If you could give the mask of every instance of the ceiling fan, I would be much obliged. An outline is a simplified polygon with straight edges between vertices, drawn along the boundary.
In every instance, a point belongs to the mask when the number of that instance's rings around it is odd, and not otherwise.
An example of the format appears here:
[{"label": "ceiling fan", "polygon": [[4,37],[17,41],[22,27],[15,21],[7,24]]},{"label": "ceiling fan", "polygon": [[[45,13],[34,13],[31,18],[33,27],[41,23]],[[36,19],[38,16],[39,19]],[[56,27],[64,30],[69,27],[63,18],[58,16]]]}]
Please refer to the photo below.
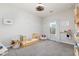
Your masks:
[{"label": "ceiling fan", "polygon": [[38,5],[36,7],[36,11],[44,11],[45,7],[42,3],[38,3]]}]

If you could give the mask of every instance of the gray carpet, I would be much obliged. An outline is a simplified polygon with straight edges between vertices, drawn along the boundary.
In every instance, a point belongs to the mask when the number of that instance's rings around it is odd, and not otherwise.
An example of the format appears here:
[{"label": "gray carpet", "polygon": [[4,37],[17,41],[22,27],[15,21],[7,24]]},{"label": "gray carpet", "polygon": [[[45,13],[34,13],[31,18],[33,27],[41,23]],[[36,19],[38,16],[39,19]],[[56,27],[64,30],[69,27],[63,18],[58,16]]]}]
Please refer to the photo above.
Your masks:
[{"label": "gray carpet", "polygon": [[74,55],[73,51],[74,53],[73,46],[71,45],[66,44],[62,43],[60,43],[53,41],[48,40],[44,41],[41,41],[34,44],[30,46],[25,48],[13,49],[9,49],[9,53],[5,55],[8,56],[73,56]]}]

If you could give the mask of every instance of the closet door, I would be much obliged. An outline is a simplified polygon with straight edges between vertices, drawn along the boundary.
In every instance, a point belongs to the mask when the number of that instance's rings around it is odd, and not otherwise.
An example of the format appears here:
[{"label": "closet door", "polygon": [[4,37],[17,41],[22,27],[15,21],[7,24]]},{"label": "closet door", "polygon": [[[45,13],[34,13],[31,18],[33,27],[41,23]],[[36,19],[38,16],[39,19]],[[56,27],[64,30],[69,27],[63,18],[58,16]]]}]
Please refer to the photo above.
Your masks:
[{"label": "closet door", "polygon": [[69,28],[69,21],[67,20],[61,20],[60,25],[60,40],[63,41],[67,41],[68,39],[66,35],[68,34],[64,32],[67,31]]},{"label": "closet door", "polygon": [[70,21],[68,20],[61,20],[60,23],[60,41],[64,43],[71,44],[75,43],[74,42],[73,38],[72,37],[73,34]]},{"label": "closet door", "polygon": [[51,40],[56,40],[57,29],[57,25],[56,21],[54,21],[50,23],[50,36]]}]

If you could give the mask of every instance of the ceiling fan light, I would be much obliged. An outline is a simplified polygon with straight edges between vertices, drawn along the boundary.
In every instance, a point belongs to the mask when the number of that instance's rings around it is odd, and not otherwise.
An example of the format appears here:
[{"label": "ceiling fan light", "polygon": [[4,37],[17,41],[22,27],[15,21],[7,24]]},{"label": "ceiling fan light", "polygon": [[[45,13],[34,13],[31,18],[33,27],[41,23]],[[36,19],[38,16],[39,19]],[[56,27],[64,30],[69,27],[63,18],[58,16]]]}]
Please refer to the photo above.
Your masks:
[{"label": "ceiling fan light", "polygon": [[45,7],[42,3],[38,3],[36,7],[36,11],[44,11]]},{"label": "ceiling fan light", "polygon": [[39,6],[36,7],[36,10],[39,11],[44,11],[44,7],[39,5]]}]

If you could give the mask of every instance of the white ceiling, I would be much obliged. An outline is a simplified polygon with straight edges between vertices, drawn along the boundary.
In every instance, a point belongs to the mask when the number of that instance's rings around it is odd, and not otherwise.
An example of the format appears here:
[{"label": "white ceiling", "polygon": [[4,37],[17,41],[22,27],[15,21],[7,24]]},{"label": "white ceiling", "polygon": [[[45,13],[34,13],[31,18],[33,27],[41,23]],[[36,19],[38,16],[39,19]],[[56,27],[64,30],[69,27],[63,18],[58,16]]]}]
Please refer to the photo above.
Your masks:
[{"label": "white ceiling", "polygon": [[[46,17],[55,13],[58,12],[68,9],[72,9],[74,6],[74,4],[72,3],[41,3],[45,6],[45,10],[41,12],[36,11],[35,7],[39,4],[37,3],[11,3],[13,4],[9,4],[18,8],[19,8],[23,9],[30,13],[34,14],[40,17]],[[53,12],[52,13],[52,11],[53,11]]]}]

